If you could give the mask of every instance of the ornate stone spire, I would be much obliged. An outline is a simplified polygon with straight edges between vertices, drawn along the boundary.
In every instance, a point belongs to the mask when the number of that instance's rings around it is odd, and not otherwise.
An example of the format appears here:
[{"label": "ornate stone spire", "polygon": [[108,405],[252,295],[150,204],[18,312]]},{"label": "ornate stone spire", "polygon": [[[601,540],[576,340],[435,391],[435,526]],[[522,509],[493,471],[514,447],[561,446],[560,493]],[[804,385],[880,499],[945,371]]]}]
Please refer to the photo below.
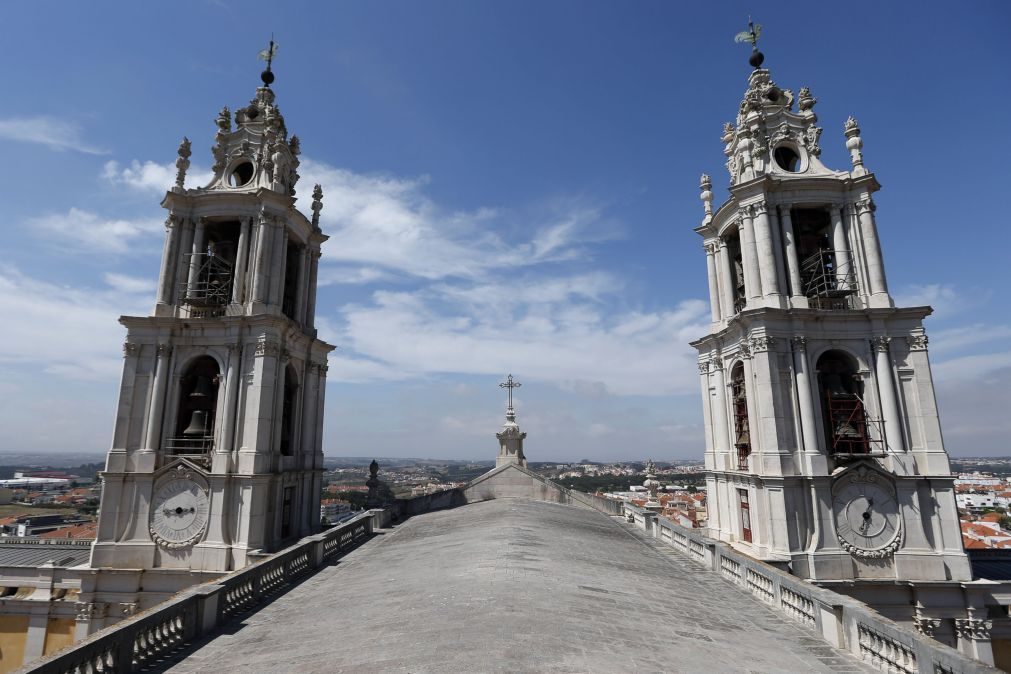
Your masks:
[{"label": "ornate stone spire", "polygon": [[867,173],[863,163],[862,150],[863,144],[861,136],[861,132],[857,120],[850,115],[844,124],[844,134],[847,139],[846,146],[850,153],[853,168],[852,173],[856,176],[861,176]]},{"label": "ornate stone spire", "polygon": [[508,463],[516,463],[526,467],[526,461],[523,452],[523,441],[527,434],[521,431],[517,422],[513,401],[513,389],[522,386],[510,373],[505,382],[498,384],[502,388],[507,389],[508,393],[506,415],[506,421],[501,432],[496,435],[500,442],[500,450],[496,463],[497,467]]},{"label": "ornate stone spire", "polygon": [[701,191],[700,198],[703,202],[705,215],[707,220],[712,217],[712,201],[713,197],[711,177],[707,174],[702,174],[700,181],[700,187]]},{"label": "ornate stone spire", "polygon": [[175,184],[177,191],[184,191],[184,184],[187,170],[190,166],[190,162],[189,158],[192,154],[191,147],[191,143],[187,137],[184,137],[178,149],[178,158],[175,164],[177,168],[177,174]]},{"label": "ornate stone spire", "polygon": [[323,193],[320,184],[315,184],[312,195],[313,199],[311,206],[312,215],[312,219],[311,221],[314,229],[319,230],[319,220],[322,207],[322,201]]}]

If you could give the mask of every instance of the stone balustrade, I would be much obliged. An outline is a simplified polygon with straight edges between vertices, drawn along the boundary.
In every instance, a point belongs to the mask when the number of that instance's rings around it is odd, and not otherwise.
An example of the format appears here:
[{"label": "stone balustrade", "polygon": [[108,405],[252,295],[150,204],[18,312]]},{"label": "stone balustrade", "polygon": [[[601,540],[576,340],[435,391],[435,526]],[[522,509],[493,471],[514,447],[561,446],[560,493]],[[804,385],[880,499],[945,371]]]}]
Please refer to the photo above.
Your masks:
[{"label": "stone balustrade", "polygon": [[651,511],[624,502],[624,518],[693,560],[754,595],[791,619],[818,631],[832,647],[847,651],[883,672],[946,674],[970,674],[1000,671],[929,638],[905,629],[857,600],[817,586],[738,552],[726,544],[707,537],[697,530],[684,528]]},{"label": "stone balustrade", "polygon": [[42,674],[125,673],[137,671],[179,647],[218,628],[303,576],[349,551],[371,536],[374,529],[387,525],[388,512],[372,510],[322,533],[303,539],[296,544],[249,566],[214,581],[193,587],[154,607],[104,629],[84,640],[47,658],[29,664],[19,671]]}]

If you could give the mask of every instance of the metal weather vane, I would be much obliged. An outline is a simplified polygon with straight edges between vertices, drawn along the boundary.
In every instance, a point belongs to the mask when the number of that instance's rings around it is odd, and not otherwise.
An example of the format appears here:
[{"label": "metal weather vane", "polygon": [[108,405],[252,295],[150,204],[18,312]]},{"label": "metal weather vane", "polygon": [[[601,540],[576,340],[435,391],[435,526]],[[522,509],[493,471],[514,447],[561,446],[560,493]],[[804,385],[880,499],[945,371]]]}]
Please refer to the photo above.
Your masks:
[{"label": "metal weather vane", "polygon": [[274,76],[272,72],[272,62],[277,52],[279,46],[274,40],[272,35],[267,49],[261,50],[258,54],[258,58],[266,62],[266,68],[261,74],[261,78],[267,87],[274,81]]},{"label": "metal weather vane", "polygon": [[749,58],[749,62],[755,69],[759,68],[764,60],[764,55],[758,50],[757,45],[763,26],[753,23],[749,15],[748,30],[737,33],[734,39],[735,43],[750,43],[752,47],[752,53]]}]

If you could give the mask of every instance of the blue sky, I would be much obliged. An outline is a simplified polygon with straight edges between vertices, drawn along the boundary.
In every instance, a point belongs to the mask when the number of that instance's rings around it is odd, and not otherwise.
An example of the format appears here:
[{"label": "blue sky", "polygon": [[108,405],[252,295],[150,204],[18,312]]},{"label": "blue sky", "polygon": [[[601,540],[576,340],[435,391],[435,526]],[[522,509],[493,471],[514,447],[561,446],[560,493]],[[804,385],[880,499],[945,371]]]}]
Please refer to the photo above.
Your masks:
[{"label": "blue sky", "polygon": [[954,455],[1010,454],[1011,304],[1007,288],[1009,140],[1005,122],[1011,102],[1006,34],[1011,8],[1006,2],[830,3],[765,3],[486,1],[291,3],[213,1],[172,3],[22,3],[6,8],[5,106],[0,111],[0,229],[0,400],[0,451],[106,451],[111,437],[124,334],[116,316],[150,312],[163,236],[161,197],[174,178],[175,149],[184,134],[194,142],[189,187],[207,172],[217,110],[247,103],[259,81],[256,54],[273,32],[280,46],[274,87],[289,129],[302,138],[301,197],[318,181],[325,187],[323,227],[332,238],[324,249],[318,312],[322,336],[338,346],[329,370],[324,449],[330,455],[492,458],[505,403],[497,383],[510,371],[523,383],[516,402],[531,460],[700,458],[703,446],[697,372],[688,341],[706,332],[708,318],[705,261],[697,234],[699,174],[711,173],[720,201],[728,182],[720,140],[722,123],[733,119],[746,85],[748,48],[731,41],[752,12],[765,28],[761,46],[775,81],[784,88],[812,87],[823,132],[823,161],[835,169],[849,166],[841,126],[849,114],[861,121],[866,163],[882,183],[877,212],[890,285],[898,303],[934,305],[927,327],[947,448]]}]

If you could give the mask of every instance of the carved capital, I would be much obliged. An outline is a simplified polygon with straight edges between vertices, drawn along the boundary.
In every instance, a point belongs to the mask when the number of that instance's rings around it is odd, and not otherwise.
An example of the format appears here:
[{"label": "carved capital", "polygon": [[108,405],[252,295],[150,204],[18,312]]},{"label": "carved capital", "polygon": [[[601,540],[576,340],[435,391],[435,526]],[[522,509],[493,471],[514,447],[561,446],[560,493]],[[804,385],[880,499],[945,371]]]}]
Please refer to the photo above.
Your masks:
[{"label": "carved capital", "polygon": [[770,351],[775,343],[775,338],[770,336],[757,336],[749,339],[751,350],[756,353]]},{"label": "carved capital", "polygon": [[124,342],[123,347],[123,354],[124,358],[138,355],[140,350],[140,345],[133,343],[128,342]]},{"label": "carved capital", "polygon": [[915,627],[920,634],[929,637],[933,637],[935,630],[941,625],[941,620],[937,618],[931,618],[921,615],[917,615],[913,618]]},{"label": "carved capital", "polygon": [[710,370],[710,361],[703,361],[698,363],[699,374],[708,374]]},{"label": "carved capital", "polygon": [[752,355],[751,346],[748,340],[742,339],[739,345],[739,354],[742,359],[750,359]]},{"label": "carved capital", "polygon": [[704,244],[704,249],[707,255],[713,255],[717,252],[719,247],[717,243],[713,242],[714,243],[710,243]]},{"label": "carved capital", "polygon": [[106,618],[108,605],[101,602],[75,602],[76,616],[77,621],[87,621]]},{"label": "carved capital", "polygon": [[807,338],[803,336],[796,336],[791,339],[791,343],[795,351],[804,352],[806,351]]},{"label": "carved capital", "polygon": [[928,342],[928,336],[925,334],[920,334],[916,335],[912,335],[905,338],[909,347],[910,351],[923,351],[927,350]]},{"label": "carved capital", "polygon": [[875,336],[870,341],[872,349],[877,352],[887,352],[891,339],[889,336]]},{"label": "carved capital", "polygon": [[991,620],[974,619],[974,618],[959,619],[955,618],[955,629],[958,637],[962,639],[981,640],[986,640],[990,639],[990,633],[993,624]]},{"label": "carved capital", "polygon": [[864,198],[855,202],[855,206],[858,214],[862,215],[868,213],[872,213],[876,210],[876,206],[870,198]]},{"label": "carved capital", "polygon": [[166,358],[170,356],[172,352],[173,347],[168,344],[158,344],[156,350],[158,358]]},{"label": "carved capital", "polygon": [[761,200],[752,204],[750,208],[755,216],[761,215],[767,213],[767,203],[765,200]]},{"label": "carved capital", "polygon": [[754,215],[754,205],[748,205],[740,207],[740,212],[742,219],[752,219]]}]

